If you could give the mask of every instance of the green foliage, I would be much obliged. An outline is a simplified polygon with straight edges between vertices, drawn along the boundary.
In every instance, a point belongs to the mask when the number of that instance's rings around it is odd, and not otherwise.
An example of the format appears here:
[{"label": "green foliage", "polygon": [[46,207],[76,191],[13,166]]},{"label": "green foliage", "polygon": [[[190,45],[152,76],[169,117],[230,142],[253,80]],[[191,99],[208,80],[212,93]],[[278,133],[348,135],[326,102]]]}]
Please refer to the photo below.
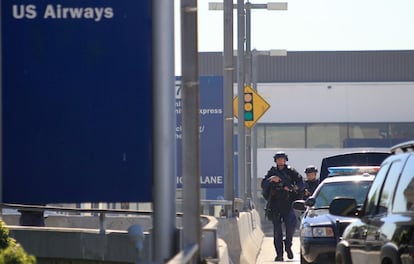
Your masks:
[{"label": "green foliage", "polygon": [[0,221],[0,264],[35,264],[37,259],[33,256],[25,252],[21,245],[16,242],[13,238],[9,237],[9,231],[2,221]]},{"label": "green foliage", "polygon": [[0,221],[0,250],[2,250],[8,247],[9,245],[9,230],[4,226],[4,222]]}]

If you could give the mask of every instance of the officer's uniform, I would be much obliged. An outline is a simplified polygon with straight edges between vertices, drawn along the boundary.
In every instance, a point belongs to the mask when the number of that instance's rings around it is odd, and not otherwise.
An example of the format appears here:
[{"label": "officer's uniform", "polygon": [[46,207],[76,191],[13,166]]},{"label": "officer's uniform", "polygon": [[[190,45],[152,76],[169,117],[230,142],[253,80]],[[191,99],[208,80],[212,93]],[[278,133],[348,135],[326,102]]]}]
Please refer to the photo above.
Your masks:
[{"label": "officer's uniform", "polygon": [[[261,186],[264,197],[269,201],[273,216],[274,236],[274,245],[277,255],[275,260],[283,260],[283,239],[282,222],[285,223],[286,234],[284,242],[285,249],[290,260],[293,256],[291,249],[293,237],[297,223],[297,219],[292,206],[293,201],[300,198],[299,194],[303,192],[304,186],[302,176],[293,168],[287,165],[285,165],[282,170],[277,167],[272,167],[268,172],[262,181]],[[269,181],[270,176],[276,176],[280,177],[282,181],[281,183],[277,183]],[[283,190],[285,186],[289,187],[290,191]],[[297,186],[298,190],[294,190],[294,186]]]},{"label": "officer's uniform", "polygon": [[[320,182],[319,178],[316,178],[316,174],[315,177],[312,181],[310,180],[305,180],[304,185],[304,189],[308,191],[311,194],[303,197],[305,199],[312,195],[319,184]],[[304,171],[305,174],[311,173],[315,173],[315,175],[318,171],[317,168],[313,165],[308,165]]]},{"label": "officer's uniform", "polygon": [[[312,195],[317,187],[319,185],[320,181],[319,179],[316,179],[312,181],[306,180],[304,184],[305,185],[305,189],[307,189],[311,194]],[[310,196],[304,197],[305,199],[309,197]]]}]

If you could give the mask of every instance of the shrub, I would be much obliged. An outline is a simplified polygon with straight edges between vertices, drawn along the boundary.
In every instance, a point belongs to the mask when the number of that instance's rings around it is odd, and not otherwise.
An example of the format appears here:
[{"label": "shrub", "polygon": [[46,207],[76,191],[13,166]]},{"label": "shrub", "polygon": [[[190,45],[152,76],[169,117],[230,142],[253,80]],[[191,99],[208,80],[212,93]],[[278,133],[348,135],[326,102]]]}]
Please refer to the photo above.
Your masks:
[{"label": "shrub", "polygon": [[0,264],[36,264],[36,258],[32,255],[25,252],[21,245],[17,243],[15,239],[9,237],[9,231],[5,225],[4,222],[0,221]]}]

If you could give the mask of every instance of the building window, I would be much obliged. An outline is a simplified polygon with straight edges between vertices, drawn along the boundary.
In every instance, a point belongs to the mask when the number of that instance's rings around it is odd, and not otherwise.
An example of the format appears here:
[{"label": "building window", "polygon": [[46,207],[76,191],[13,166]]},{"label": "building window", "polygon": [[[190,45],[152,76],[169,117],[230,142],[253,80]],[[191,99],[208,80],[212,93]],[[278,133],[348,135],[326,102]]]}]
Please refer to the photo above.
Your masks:
[{"label": "building window", "polygon": [[359,124],[349,124],[349,138],[368,139],[384,139],[388,137],[388,129],[387,124],[383,123],[371,123],[369,124],[363,123]]},{"label": "building window", "polygon": [[256,132],[257,142],[257,146],[258,148],[262,148],[266,147],[265,142],[265,126],[261,125],[256,125],[255,134]]},{"label": "building window", "polygon": [[305,141],[305,129],[304,125],[290,125],[282,124],[280,125],[266,125],[264,133],[265,136],[264,145],[267,148],[306,148]]},{"label": "building window", "polygon": [[256,124],[257,148],[341,148],[364,147],[390,147],[394,145],[414,138],[414,123],[313,123],[307,124]]},{"label": "building window", "polygon": [[393,123],[388,127],[390,127],[389,132],[389,138],[392,139],[402,139],[406,140],[413,139],[414,137],[414,123]]},{"label": "building window", "polygon": [[343,148],[343,141],[347,136],[347,128],[346,124],[309,124],[307,127],[307,148]]}]

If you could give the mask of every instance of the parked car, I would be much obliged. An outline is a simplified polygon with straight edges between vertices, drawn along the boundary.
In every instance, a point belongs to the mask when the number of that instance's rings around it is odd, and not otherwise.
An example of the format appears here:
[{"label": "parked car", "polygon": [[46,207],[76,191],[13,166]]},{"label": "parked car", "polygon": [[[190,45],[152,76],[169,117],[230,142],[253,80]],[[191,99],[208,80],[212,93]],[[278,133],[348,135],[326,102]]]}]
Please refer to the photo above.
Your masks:
[{"label": "parked car", "polygon": [[364,200],[368,190],[375,176],[364,172],[363,174],[328,177],[318,186],[313,195],[305,201],[299,199],[293,203],[294,210],[305,210],[299,228],[301,246],[300,247],[300,253],[301,263],[322,263],[320,262],[333,263],[335,260],[335,252],[336,246],[343,231],[347,225],[356,220],[354,215],[350,215],[338,217],[328,213],[331,207],[331,203],[335,197],[351,197],[356,200],[356,204],[362,206]]},{"label": "parked car", "polygon": [[345,210],[330,210],[331,214],[341,217],[349,213],[359,216],[344,230],[342,238],[336,247],[336,263],[343,264],[358,263],[369,264],[373,263],[390,264],[414,264],[414,144],[414,140],[394,146],[391,150],[392,155],[384,161],[367,195],[362,208],[355,206],[355,199],[336,198],[330,206],[340,205]]}]

